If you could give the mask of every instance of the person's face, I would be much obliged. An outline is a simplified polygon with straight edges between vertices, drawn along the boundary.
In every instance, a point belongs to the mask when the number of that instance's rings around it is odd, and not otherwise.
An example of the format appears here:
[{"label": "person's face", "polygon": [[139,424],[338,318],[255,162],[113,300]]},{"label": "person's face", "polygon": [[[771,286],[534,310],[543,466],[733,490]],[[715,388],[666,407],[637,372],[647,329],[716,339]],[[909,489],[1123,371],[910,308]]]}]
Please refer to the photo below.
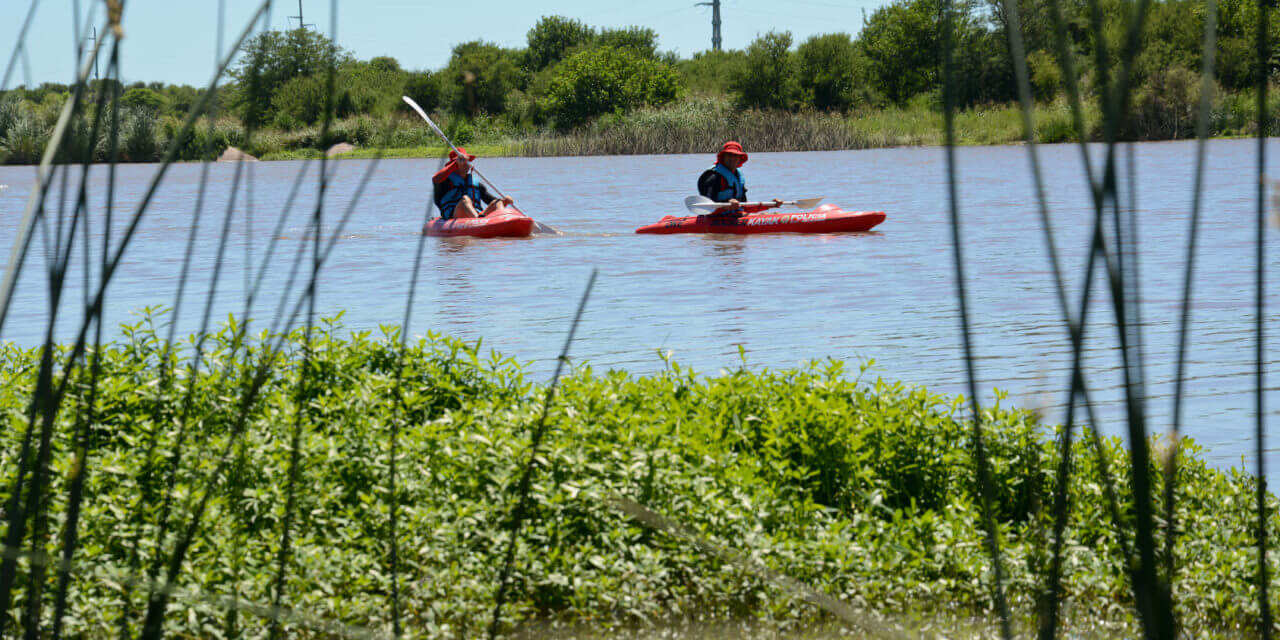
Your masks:
[{"label": "person's face", "polygon": [[741,157],[733,154],[725,154],[721,163],[731,170],[736,169],[740,166]]},{"label": "person's face", "polygon": [[457,156],[456,163],[459,169],[462,173],[466,173],[470,171],[471,167],[468,158],[465,156]]}]

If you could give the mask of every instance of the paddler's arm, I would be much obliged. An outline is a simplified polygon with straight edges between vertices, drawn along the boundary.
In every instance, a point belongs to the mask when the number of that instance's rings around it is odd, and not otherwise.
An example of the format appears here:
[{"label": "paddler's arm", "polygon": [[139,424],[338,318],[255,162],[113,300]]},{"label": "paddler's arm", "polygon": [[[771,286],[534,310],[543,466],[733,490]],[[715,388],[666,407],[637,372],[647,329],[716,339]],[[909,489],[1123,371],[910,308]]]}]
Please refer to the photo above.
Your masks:
[{"label": "paddler's arm", "polygon": [[485,206],[496,200],[500,200],[504,206],[511,206],[514,202],[512,198],[507,196],[500,198],[491,194],[485,185],[479,185],[480,196]]}]

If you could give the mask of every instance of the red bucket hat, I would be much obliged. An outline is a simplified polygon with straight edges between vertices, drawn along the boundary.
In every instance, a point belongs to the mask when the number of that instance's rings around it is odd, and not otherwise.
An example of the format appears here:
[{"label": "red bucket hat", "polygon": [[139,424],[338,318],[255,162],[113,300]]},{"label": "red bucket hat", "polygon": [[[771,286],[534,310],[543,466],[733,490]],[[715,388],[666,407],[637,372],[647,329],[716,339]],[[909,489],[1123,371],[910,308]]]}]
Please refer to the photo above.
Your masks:
[{"label": "red bucket hat", "polygon": [[740,164],[746,163],[749,155],[745,153],[740,143],[736,141],[727,141],[717,155],[717,163],[722,162],[724,155],[735,155],[741,158]]},{"label": "red bucket hat", "polygon": [[471,154],[463,147],[458,147],[457,151],[451,150],[449,154],[448,161],[439,171],[434,174],[432,179],[434,183],[440,183],[444,181],[450,173],[456,172],[458,168],[457,164],[458,150],[467,157],[468,162],[474,161],[477,157],[473,154]]}]

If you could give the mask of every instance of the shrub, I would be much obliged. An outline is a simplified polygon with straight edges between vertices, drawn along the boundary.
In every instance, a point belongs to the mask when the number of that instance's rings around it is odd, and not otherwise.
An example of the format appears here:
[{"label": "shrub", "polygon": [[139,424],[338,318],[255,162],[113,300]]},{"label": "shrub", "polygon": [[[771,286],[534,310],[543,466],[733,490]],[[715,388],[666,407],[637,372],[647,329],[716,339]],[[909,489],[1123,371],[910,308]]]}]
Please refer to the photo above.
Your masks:
[{"label": "shrub", "polygon": [[[411,98],[428,113],[440,106],[442,92],[440,74],[427,71],[410,73],[405,81],[404,94]],[[411,108],[401,100],[398,108],[405,112],[412,112]]]},{"label": "shrub", "polygon": [[521,86],[521,74],[516,62],[518,56],[513,51],[480,41],[473,41],[455,46],[449,63],[444,72],[443,87],[447,103],[453,111],[473,115],[480,113],[501,114],[505,109],[505,97],[510,90]]},{"label": "shrub", "polygon": [[635,26],[625,28],[609,29],[602,29],[595,41],[597,46],[622,48],[629,49],[635,54],[645,58],[654,59],[658,57],[657,51],[658,37],[656,32],[651,28]]},{"label": "shrub", "polygon": [[796,69],[801,98],[804,102],[818,109],[845,111],[859,102],[869,102],[872,91],[868,91],[866,61],[849,35],[844,33],[837,33],[811,37],[796,50]]},{"label": "shrub", "polygon": [[1062,71],[1054,55],[1044,50],[1036,50],[1027,55],[1027,63],[1030,83],[1034,99],[1044,101],[1053,100],[1062,86]]},{"label": "shrub", "polygon": [[136,109],[147,109],[158,113],[165,107],[166,101],[163,96],[150,89],[146,88],[135,87],[127,90],[121,98],[121,102],[127,106]]},{"label": "shrub", "polygon": [[547,98],[547,111],[562,128],[577,126],[590,118],[607,113],[619,113],[644,105],[662,105],[675,100],[682,90],[677,73],[667,65],[640,57],[630,50],[602,47],[579,52],[557,66],[551,80]]},{"label": "shrub", "polygon": [[795,106],[798,93],[793,55],[789,50],[793,41],[790,32],[771,32],[752,41],[747,50],[745,64],[739,68],[740,74],[731,82],[730,89],[735,96],[739,105],[746,108],[765,108],[790,109]]},{"label": "shrub", "polygon": [[595,37],[594,31],[582,22],[561,16],[543,16],[527,34],[528,47],[525,60],[527,67],[530,71],[537,71],[547,68],[564,59],[575,49],[590,45]]},{"label": "shrub", "polygon": [[275,114],[284,114],[305,125],[315,124],[321,117],[326,105],[326,88],[327,80],[323,73],[295,78],[282,85],[271,101]]},{"label": "shrub", "polygon": [[3,141],[7,133],[21,115],[24,108],[23,101],[21,98],[13,94],[0,96],[0,141]]},{"label": "shrub", "polygon": [[[673,363],[656,375],[640,376],[579,366],[565,376],[550,407],[511,578],[510,608],[502,623],[536,631],[555,625],[659,625],[651,636],[670,635],[664,622],[696,612],[699,624],[750,617],[785,628],[823,615],[761,580],[761,572],[734,566],[683,539],[642,526],[611,506],[624,497],[683,525],[697,536],[859,608],[874,622],[906,610],[925,621],[931,635],[959,617],[969,638],[991,613],[990,568],[972,453],[975,418],[983,427],[1011,605],[1019,619],[1032,619],[1042,590],[1058,432],[1029,413],[995,404],[970,417],[963,401],[902,384],[849,376],[837,360],[781,371],[737,369],[709,378]],[[186,593],[270,594],[286,513],[303,533],[290,541],[289,597],[311,619],[378,629],[392,625],[387,599],[398,579],[415,638],[478,637],[488,623],[530,442],[546,396],[513,360],[434,333],[401,347],[397,328],[347,333],[332,321],[283,336],[283,352],[269,350],[270,334],[240,342],[235,326],[170,345],[149,318],[124,329],[122,342],[102,345],[98,385],[68,384],[65,408],[55,419],[42,519],[65,522],[73,469],[87,474],[76,564],[86,571],[66,616],[68,637],[114,636],[127,614],[114,568],[166,560],[169,546],[153,547],[152,509],[172,496],[178,505],[207,495],[211,502],[180,574]],[[1171,515],[1156,501],[1154,517],[1178,523],[1175,609],[1188,637],[1225,637],[1257,623],[1256,599],[1247,579],[1256,568],[1253,545],[1255,479],[1241,471],[1210,468],[1194,444],[1183,438],[1169,453],[1178,463],[1178,500]],[[1064,611],[1077,611],[1067,636],[1139,636],[1123,542],[1107,511],[1098,459],[1110,465],[1122,515],[1135,508],[1128,459],[1118,439],[1093,445],[1081,436],[1066,489]],[[40,351],[0,342],[0,463],[15,469],[40,368]],[[229,624],[228,608],[203,598],[173,598],[164,633],[181,638],[268,635],[272,617],[245,615]],[[92,457],[81,459],[67,440],[90,400],[91,387],[99,404]],[[259,362],[264,370],[252,402],[239,403]],[[387,465],[393,453],[403,457],[391,492]],[[1266,495],[1269,528],[1277,523],[1275,495]],[[393,542],[389,526],[393,504],[402,523]],[[391,547],[403,555],[397,572],[388,568]],[[1153,491],[1159,496],[1164,475],[1152,468]],[[202,345],[203,367],[194,364],[193,344]],[[390,443],[391,425],[401,425],[394,449]],[[1101,633],[1097,619],[1120,622]]]},{"label": "shrub", "polygon": [[128,162],[153,162],[159,158],[160,146],[157,137],[158,115],[149,109],[126,108],[122,108],[122,120],[120,136],[120,160]]},{"label": "shrub", "polygon": [[682,82],[690,93],[711,96],[727,95],[734,80],[745,73],[746,61],[746,53],[740,50],[720,51],[711,50],[695,53],[691,59],[678,61],[675,66],[682,78]]},{"label": "shrub", "polygon": [[271,31],[260,34],[244,45],[241,61],[230,73],[238,82],[237,105],[246,125],[260,126],[274,118],[274,99],[282,87],[299,79],[314,76],[323,77],[325,71],[350,60],[350,54],[338,47],[322,34],[309,29],[299,28],[287,32]]},{"label": "shrub", "polygon": [[940,8],[936,0],[900,0],[874,11],[860,34],[860,41],[868,59],[870,73],[887,98],[898,105],[905,105],[912,96],[937,86],[941,47],[941,35],[937,23]]},{"label": "shrub", "polygon": [[24,110],[10,125],[2,141],[2,146],[6,155],[5,161],[17,164],[34,164],[39,162],[47,145],[52,131],[51,127],[46,126],[33,112]]},{"label": "shrub", "polygon": [[1186,68],[1172,67],[1151,73],[1134,98],[1133,112],[1127,125],[1131,135],[1144,139],[1176,139],[1194,135],[1200,92],[1200,77]]}]

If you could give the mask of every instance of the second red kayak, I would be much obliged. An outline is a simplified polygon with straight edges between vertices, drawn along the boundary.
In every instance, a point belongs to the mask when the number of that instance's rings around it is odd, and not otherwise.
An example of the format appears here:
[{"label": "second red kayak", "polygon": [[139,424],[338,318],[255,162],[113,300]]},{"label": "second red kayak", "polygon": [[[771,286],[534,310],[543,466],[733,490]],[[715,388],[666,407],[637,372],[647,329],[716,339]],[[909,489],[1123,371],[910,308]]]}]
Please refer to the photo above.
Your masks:
[{"label": "second red kayak", "polygon": [[823,233],[868,231],[886,219],[885,212],[843,211],[837,205],[825,204],[810,212],[796,213],[759,213],[739,215],[727,214],[714,214],[682,217],[666,216],[656,223],[640,227],[635,232],[641,234],[707,233],[748,234],[789,232],[794,233]]},{"label": "second red kayak", "polygon": [[526,237],[531,234],[534,224],[534,220],[513,209],[503,207],[486,216],[478,218],[464,218],[450,219],[434,218],[428,221],[422,230],[424,234],[430,236],[462,236],[486,238],[499,237]]}]

